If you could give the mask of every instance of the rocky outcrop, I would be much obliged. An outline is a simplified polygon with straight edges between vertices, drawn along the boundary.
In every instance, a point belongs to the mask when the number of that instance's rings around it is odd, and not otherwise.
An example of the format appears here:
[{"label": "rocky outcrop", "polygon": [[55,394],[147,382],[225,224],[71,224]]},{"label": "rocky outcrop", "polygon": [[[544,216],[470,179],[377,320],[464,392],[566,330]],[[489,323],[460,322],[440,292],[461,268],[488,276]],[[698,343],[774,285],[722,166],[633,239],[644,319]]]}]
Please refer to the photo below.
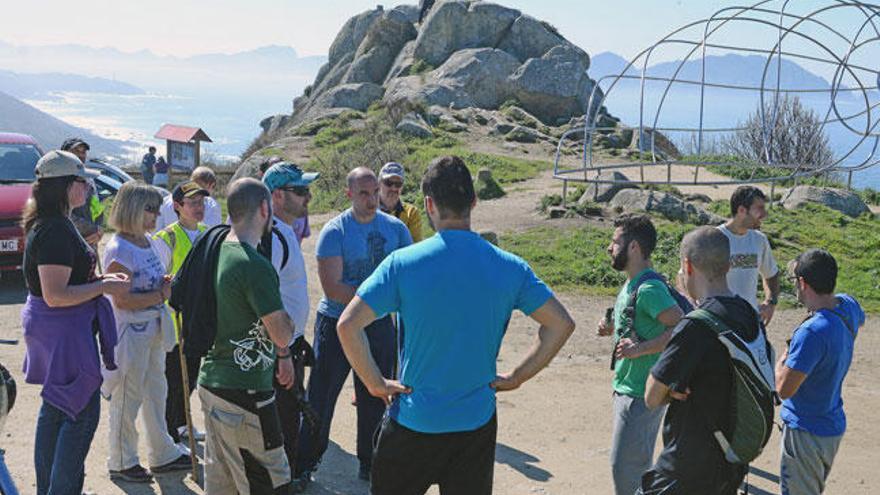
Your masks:
[{"label": "rocky outcrop", "polygon": [[414,137],[425,138],[429,138],[434,137],[430,127],[421,116],[415,113],[409,113],[403,117],[396,127],[396,130],[400,132]]},{"label": "rocky outcrop", "polygon": [[821,204],[851,217],[857,217],[864,213],[870,212],[870,209],[858,195],[851,191],[833,188],[801,185],[791,189],[783,199],[783,206],[787,209],[794,209],[809,203]]},{"label": "rocky outcrop", "polygon": [[659,213],[670,220],[693,223],[699,225],[717,225],[724,222],[724,218],[706,211],[670,194],[655,191],[638,189],[626,189],[617,193],[609,202],[609,206],[628,212],[639,211]]},{"label": "rocky outcrop", "polygon": [[610,181],[605,183],[590,183],[578,201],[579,204],[585,204],[593,202],[607,202],[614,198],[616,194],[624,189],[638,189],[638,186],[630,181],[623,173],[616,171],[613,172],[603,171],[595,179],[605,181]]},{"label": "rocky outcrop", "polygon": [[334,108],[352,108],[361,110],[377,99],[375,86],[349,87],[353,84],[370,84],[383,88],[382,100],[389,105],[404,99],[413,103],[463,109],[468,107],[495,110],[507,101],[516,100],[522,109],[549,125],[557,125],[586,113],[589,94],[595,84],[587,75],[590,56],[564,38],[550,25],[510,8],[484,1],[438,0],[422,23],[418,24],[418,7],[402,6],[386,11],[380,7],[357,15],[347,21],[330,47],[328,61],[302,96],[295,100],[291,123],[298,124],[328,115]]}]

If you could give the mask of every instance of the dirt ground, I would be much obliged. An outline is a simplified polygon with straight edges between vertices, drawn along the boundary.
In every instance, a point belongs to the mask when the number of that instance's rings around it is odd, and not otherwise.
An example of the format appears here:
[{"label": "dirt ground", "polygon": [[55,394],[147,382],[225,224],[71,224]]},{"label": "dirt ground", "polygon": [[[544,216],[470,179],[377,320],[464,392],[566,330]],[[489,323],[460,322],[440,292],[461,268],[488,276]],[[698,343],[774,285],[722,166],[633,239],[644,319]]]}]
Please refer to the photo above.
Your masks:
[{"label": "dirt ground", "polygon": [[[611,376],[608,367],[609,340],[595,336],[595,321],[613,301],[606,297],[559,294],[579,326],[556,360],[545,370],[519,390],[498,396],[499,433],[496,454],[495,493],[514,495],[552,494],[563,495],[612,493],[608,456],[611,431]],[[880,323],[870,317],[857,342],[854,360],[843,390],[849,427],[829,480],[827,494],[858,494],[877,493],[880,483],[871,481],[870,469],[880,463],[880,429],[872,427],[873,413],[880,408],[880,392],[872,385],[880,380]],[[25,347],[22,341],[16,346],[0,346],[0,361],[10,369],[19,385],[19,397],[0,437],[9,467],[21,493],[34,493],[33,452],[35,423],[41,400],[39,387],[25,384],[20,370]],[[362,495],[370,492],[367,483],[356,480],[357,462],[354,455],[355,433],[355,409],[348,402],[352,391],[350,381],[337,404],[331,435],[331,445],[308,493]],[[86,491],[101,494],[173,494],[202,493],[184,474],[158,476],[152,484],[142,485],[110,481],[106,470],[107,442],[107,407],[103,402],[101,422],[87,461]],[[543,221],[532,211],[541,194],[548,189],[560,190],[559,184],[546,175],[519,185],[504,199],[482,203],[475,212],[474,227],[502,232],[527,227]],[[537,328],[531,320],[517,313],[511,323],[498,360],[499,371],[509,370],[524,356],[534,341]],[[13,280],[0,283],[0,338],[21,338],[20,314],[25,292]],[[776,431],[765,452],[754,464],[749,480],[754,486],[751,493],[778,494],[779,435]],[[778,312],[769,330],[777,350],[804,316],[803,309]],[[304,243],[313,307],[319,298],[315,261],[315,235]],[[197,398],[193,402],[196,425],[203,424]],[[728,191],[719,190],[715,193],[723,196]],[[429,494],[439,494],[435,486]],[[306,334],[311,341],[311,327]]]}]

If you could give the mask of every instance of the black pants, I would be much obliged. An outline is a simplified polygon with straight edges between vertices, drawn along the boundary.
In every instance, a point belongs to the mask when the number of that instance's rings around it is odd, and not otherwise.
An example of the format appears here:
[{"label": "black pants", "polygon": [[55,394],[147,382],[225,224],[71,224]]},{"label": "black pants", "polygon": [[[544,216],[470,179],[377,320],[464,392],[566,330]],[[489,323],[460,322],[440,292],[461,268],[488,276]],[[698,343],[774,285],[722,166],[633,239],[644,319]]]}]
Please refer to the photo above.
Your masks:
[{"label": "black pants", "polygon": [[423,495],[432,484],[439,484],[441,495],[492,495],[497,424],[497,419],[494,415],[484,426],[472,431],[436,434],[422,433],[406,428],[387,416],[383,421],[375,449],[371,475],[371,495]]},{"label": "black pants", "polygon": [[[166,354],[166,367],[165,371],[168,388],[165,417],[169,434],[176,444],[181,441],[178,429],[186,425],[184,398],[182,379],[181,365],[178,345]],[[195,390],[200,366],[201,358],[186,356],[186,360],[190,395]]]},{"label": "black pants", "polygon": [[[301,395],[304,389],[303,385],[304,363],[302,359],[294,359],[293,362],[295,375],[294,386],[289,390],[282,387],[277,381],[277,377],[273,377],[273,383],[276,394],[276,401],[281,424],[281,428],[284,440],[284,448],[292,471],[295,465],[302,410],[296,395],[298,390]],[[291,353],[296,353],[291,345]]]}]

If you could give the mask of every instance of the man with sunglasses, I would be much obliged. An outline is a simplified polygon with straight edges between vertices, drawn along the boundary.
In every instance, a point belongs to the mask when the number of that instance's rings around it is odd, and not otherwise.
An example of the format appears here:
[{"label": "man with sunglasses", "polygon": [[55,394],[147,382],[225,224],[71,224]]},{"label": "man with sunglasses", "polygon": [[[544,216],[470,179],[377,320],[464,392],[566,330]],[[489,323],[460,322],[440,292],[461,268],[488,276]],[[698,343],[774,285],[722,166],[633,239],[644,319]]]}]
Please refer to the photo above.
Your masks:
[{"label": "man with sunglasses", "polygon": [[782,494],[822,494],[836,454],[846,429],[846,418],[841,397],[842,385],[852,361],[855,341],[866,320],[864,311],[852,296],[835,292],[838,267],[835,258],[825,250],[812,249],[799,255],[789,266],[790,278],[798,300],[811,314],[794,332],[789,344],[776,363],[776,385],[778,394],[783,401],[780,416],[784,424],[781,445],[780,485]]},{"label": "man with sunglasses", "polygon": [[612,240],[608,247],[612,268],[626,275],[626,282],[618,294],[611,321],[601,320],[598,327],[599,336],[613,336],[615,341],[612,368],[615,374],[613,380],[613,421],[610,460],[615,491],[617,495],[634,493],[639,486],[642,474],[651,467],[656,440],[665,408],[650,410],[644,400],[647,380],[650,370],[671,337],[671,330],[684,315],[665,282],[653,269],[651,255],[657,243],[656,229],[647,215],[625,215],[614,220],[615,229]]},{"label": "man with sunglasses", "polygon": [[293,337],[289,347],[293,359],[294,373],[294,384],[292,388],[283,387],[276,379],[274,385],[284,441],[284,448],[292,470],[295,462],[302,410],[297,395],[301,398],[304,392],[303,377],[305,364],[311,351],[304,337],[304,329],[308,318],[309,300],[305,264],[293,225],[295,221],[308,215],[308,204],[311,198],[309,185],[319,177],[319,173],[306,173],[293,163],[277,162],[265,171],[261,179],[270,191],[273,216],[273,227],[270,234],[272,245],[270,255],[272,264],[279,276],[280,292],[283,305],[294,325]]},{"label": "man with sunglasses", "polygon": [[400,163],[390,162],[384,165],[380,171],[379,177],[380,181],[380,210],[401,220],[407,227],[414,243],[420,242],[423,238],[422,234],[421,215],[417,207],[401,200],[401,194],[404,182],[404,168]]},{"label": "man with sunglasses", "polygon": [[[344,308],[351,301],[360,285],[391,252],[412,244],[411,236],[405,225],[398,219],[379,210],[379,182],[374,172],[367,167],[357,167],[347,175],[347,195],[351,202],[351,208],[327,222],[320,233],[316,249],[318,272],[324,294],[318,307],[314,333],[316,361],[309,378],[307,398],[322,423],[316,432],[303,423],[300,429],[295,475],[295,489],[303,489],[311,480],[311,474],[317,467],[328,446],[332,416],[338,396],[351,370],[350,364],[343,353],[337,333],[337,323]],[[384,401],[370,395],[362,381],[355,378],[358,417],[357,424],[357,455],[360,465],[358,476],[364,480],[369,479],[372,462],[373,437],[385,410]],[[366,327],[366,334],[373,356],[383,376],[390,378],[396,359],[395,333],[391,316],[384,316]]]},{"label": "man with sunglasses", "polygon": [[[765,326],[769,324],[773,317],[780,293],[779,270],[767,238],[760,230],[762,222],[767,216],[766,203],[768,198],[759,188],[752,186],[739,186],[730,198],[731,220],[718,227],[730,241],[730,269],[727,275],[728,284],[733,293],[748,301],[758,311]],[[763,279],[764,301],[759,305],[757,295],[759,276]]]}]

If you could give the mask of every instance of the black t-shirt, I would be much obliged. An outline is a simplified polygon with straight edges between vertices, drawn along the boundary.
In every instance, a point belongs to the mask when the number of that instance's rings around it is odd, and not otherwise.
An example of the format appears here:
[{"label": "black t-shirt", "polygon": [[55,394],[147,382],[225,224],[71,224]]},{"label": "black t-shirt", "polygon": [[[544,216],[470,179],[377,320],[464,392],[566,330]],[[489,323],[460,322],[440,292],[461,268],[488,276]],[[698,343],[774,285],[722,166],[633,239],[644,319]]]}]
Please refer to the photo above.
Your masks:
[{"label": "black t-shirt", "polygon": [[[664,448],[655,464],[657,470],[702,493],[715,493],[711,487],[740,474],[741,468],[728,463],[710,430],[709,421],[728,435],[730,430],[731,408],[730,400],[733,378],[729,353],[713,331],[701,323],[685,319],[674,329],[672,338],[651,372],[655,379],[677,391],[691,390],[686,401],[672,400],[664,419],[663,432]],[[748,342],[758,336],[758,314],[745,299],[735,296],[708,298],[700,307],[713,313]]]},{"label": "black t-shirt", "polygon": [[42,292],[38,270],[38,265],[61,265],[71,267],[71,273],[68,285],[82,285],[96,280],[95,272],[96,260],[96,255],[80,235],[69,218],[60,216],[54,216],[39,220],[29,232],[26,238],[26,244],[23,264],[26,283],[30,293],[35,296],[42,297]]}]

